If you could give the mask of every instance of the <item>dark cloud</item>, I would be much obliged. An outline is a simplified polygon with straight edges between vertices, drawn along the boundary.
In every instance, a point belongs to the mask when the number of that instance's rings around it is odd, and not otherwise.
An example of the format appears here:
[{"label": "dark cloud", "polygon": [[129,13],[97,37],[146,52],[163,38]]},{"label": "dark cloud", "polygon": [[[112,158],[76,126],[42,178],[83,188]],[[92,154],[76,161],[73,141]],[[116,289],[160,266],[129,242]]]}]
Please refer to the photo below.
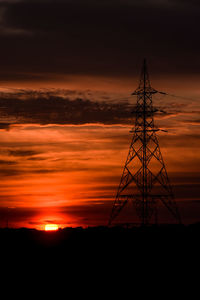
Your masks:
[{"label": "dark cloud", "polygon": [[[9,165],[8,163],[6,167],[4,163],[4,167],[3,169],[3,165],[0,170],[0,175],[2,178],[3,179],[10,177],[14,177],[16,176],[21,177],[33,175],[38,174],[48,174],[59,173],[65,171],[65,172],[67,171],[62,169],[56,168],[40,168],[42,167],[34,168],[35,167],[31,168],[23,169],[24,168],[19,166],[13,167],[9,167]],[[70,172],[73,172],[73,170],[70,170]],[[76,170],[77,172],[77,169]]]},{"label": "dark cloud", "polygon": [[[17,123],[23,124],[34,123],[43,125],[50,124],[74,124],[97,123],[112,124],[125,123],[130,123],[130,119],[132,118],[130,104],[126,102],[113,103],[92,101],[87,99],[79,98],[72,100],[65,97],[52,95],[32,91],[24,91],[17,95],[11,95],[5,94],[5,97],[1,92],[0,105],[0,109],[3,116],[12,119],[16,119],[15,125]],[[19,154],[23,155],[23,151],[19,153]],[[25,150],[25,156],[27,154]],[[14,154],[18,154],[18,151]]]},{"label": "dark cloud", "polygon": [[2,179],[8,177],[17,176],[19,176],[25,173],[23,172],[22,171],[17,169],[18,168],[8,168],[8,166],[7,166],[3,168],[1,166],[0,173],[0,177],[1,175]]},{"label": "dark cloud", "polygon": [[1,23],[1,79],[7,73],[7,79],[14,74],[27,74],[27,76],[34,76],[34,74],[56,73],[75,74],[100,74],[118,76],[136,75],[143,57],[147,57],[158,74],[165,73],[185,75],[199,73],[200,65],[199,53],[200,49],[200,43],[198,38],[200,29],[200,7],[196,1],[127,1],[31,1],[22,0],[15,2],[4,2],[0,4],[2,10]]},{"label": "dark cloud", "polygon": [[33,218],[38,215],[39,215],[39,209],[37,208],[22,208],[14,207],[10,206],[12,207],[0,207],[0,226],[3,227],[8,226],[12,227],[14,223],[15,226],[19,224],[27,221],[27,222],[32,218]]},{"label": "dark cloud", "polygon": [[0,129],[7,130],[11,129],[10,128],[10,123],[2,123],[1,121],[0,125]]},{"label": "dark cloud", "polygon": [[31,157],[27,158],[27,160],[34,161],[42,161],[47,159],[45,157],[41,157],[37,156],[35,157]]},{"label": "dark cloud", "polygon": [[186,119],[182,121],[185,123],[194,124],[195,125],[199,125],[200,123],[200,119]]},{"label": "dark cloud", "polygon": [[17,163],[14,161],[4,160],[0,160],[0,166],[5,165],[9,165],[7,166],[11,165],[15,165]]},{"label": "dark cloud", "polygon": [[8,150],[9,157],[10,156],[25,157],[33,156],[42,153],[37,151],[31,150]]}]

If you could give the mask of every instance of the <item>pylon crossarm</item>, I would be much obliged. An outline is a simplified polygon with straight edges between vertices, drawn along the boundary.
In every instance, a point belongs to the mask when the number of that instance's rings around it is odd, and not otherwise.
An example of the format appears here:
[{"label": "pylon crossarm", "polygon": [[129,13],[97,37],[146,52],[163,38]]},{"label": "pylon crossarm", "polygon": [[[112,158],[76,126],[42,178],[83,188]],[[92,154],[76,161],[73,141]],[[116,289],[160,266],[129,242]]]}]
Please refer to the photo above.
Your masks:
[{"label": "pylon crossarm", "polygon": [[[137,90],[134,91],[131,95],[135,96],[139,96],[142,95],[143,96],[144,95],[144,91],[142,87],[141,89]],[[157,91],[152,88],[148,89],[146,89],[146,95],[148,93],[152,95],[152,94],[161,93]]]}]

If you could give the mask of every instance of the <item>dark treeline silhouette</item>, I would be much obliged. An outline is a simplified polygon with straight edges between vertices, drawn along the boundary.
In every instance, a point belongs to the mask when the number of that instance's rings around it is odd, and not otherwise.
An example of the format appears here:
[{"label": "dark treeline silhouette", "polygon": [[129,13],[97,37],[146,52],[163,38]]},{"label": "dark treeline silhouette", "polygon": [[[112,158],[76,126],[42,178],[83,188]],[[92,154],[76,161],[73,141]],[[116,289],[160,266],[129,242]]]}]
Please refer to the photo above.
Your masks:
[{"label": "dark treeline silhouette", "polygon": [[[111,282],[114,279],[125,282],[118,287],[118,281],[117,282],[117,291],[127,285],[127,279],[129,282],[128,287],[137,286],[135,279],[143,285],[144,281],[150,283],[160,282],[164,283],[164,276],[170,276],[169,281],[176,283],[177,279],[185,276],[186,269],[194,267],[198,269],[200,248],[199,245],[200,227],[200,223],[188,226],[178,225],[172,225],[145,227],[126,228],[122,227],[109,227],[69,228],[61,229],[55,232],[48,232],[25,228],[17,229],[0,229],[0,246],[1,262],[4,266],[5,271],[9,280],[17,280],[24,285],[25,280],[30,281],[29,276],[33,276],[36,280],[40,279],[42,283],[47,279],[51,286],[57,286],[58,292],[62,286],[68,290],[70,285],[68,279],[76,285],[76,291],[83,285],[90,288],[95,284],[98,288],[98,293],[106,289],[106,287],[112,288]],[[34,284],[37,286],[37,280]]]},{"label": "dark treeline silhouette", "polygon": [[159,248],[167,249],[171,248],[176,249],[181,249],[198,244],[200,235],[200,223],[189,225],[162,225],[158,226],[154,225],[147,227],[134,227],[130,228],[122,226],[110,227],[103,227],[105,226],[82,228],[83,227],[58,229],[58,231],[41,231],[34,229],[21,228],[19,229],[5,228],[0,230],[1,251],[7,253],[8,251],[13,253],[20,252],[26,252],[34,250],[49,251],[53,250],[54,253],[69,252],[73,253],[77,251],[81,253],[88,253],[94,251],[101,251],[109,253],[109,251],[141,251],[145,250],[152,251]]}]

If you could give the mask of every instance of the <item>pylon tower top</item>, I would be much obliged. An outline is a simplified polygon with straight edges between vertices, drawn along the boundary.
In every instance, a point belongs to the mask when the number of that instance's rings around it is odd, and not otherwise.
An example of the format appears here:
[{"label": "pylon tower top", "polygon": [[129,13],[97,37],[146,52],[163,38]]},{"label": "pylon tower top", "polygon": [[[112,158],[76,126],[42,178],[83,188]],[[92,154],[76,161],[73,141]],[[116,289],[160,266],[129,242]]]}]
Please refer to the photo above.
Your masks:
[{"label": "pylon tower top", "polygon": [[151,87],[151,85],[148,71],[147,67],[147,63],[145,58],[143,64],[143,65],[140,77],[139,85],[138,87],[132,95],[137,95],[144,94],[144,91],[148,93],[154,94],[158,92],[157,91]]}]

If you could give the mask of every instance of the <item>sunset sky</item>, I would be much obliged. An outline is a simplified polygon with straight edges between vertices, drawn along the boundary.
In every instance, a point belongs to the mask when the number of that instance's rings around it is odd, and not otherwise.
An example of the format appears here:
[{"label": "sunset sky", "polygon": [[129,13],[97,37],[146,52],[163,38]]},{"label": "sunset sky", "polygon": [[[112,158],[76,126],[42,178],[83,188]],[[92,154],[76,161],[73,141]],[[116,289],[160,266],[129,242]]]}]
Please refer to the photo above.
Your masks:
[{"label": "sunset sky", "polygon": [[[158,127],[169,131],[158,133],[160,146],[183,222],[187,224],[200,221],[200,55],[200,3],[196,0],[97,0],[37,0],[0,1],[0,191],[0,227],[28,227],[43,229],[46,224],[56,223],[61,227],[70,226],[90,226],[107,224],[131,140],[130,130],[135,123],[131,111],[137,100],[131,94],[137,87],[143,60],[146,56],[153,88],[177,96],[154,95],[154,106],[163,111],[155,116],[155,122]],[[138,222],[134,210],[133,221]],[[163,219],[167,219],[163,208]]]}]

